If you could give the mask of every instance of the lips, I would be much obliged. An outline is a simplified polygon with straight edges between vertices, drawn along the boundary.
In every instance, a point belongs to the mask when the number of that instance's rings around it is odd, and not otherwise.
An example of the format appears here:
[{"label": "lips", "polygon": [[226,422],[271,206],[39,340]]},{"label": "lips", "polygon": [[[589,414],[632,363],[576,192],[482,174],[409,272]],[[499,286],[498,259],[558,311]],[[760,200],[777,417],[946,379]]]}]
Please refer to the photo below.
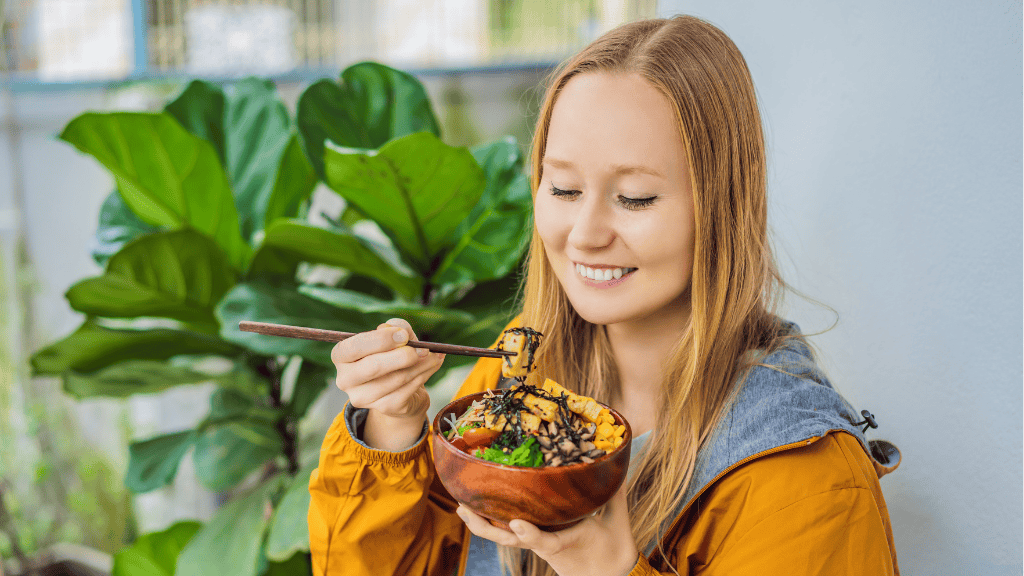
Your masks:
[{"label": "lips", "polygon": [[594,268],[578,263],[575,266],[576,272],[582,277],[599,282],[622,278],[624,276],[638,269],[637,268],[623,267],[603,267]]}]

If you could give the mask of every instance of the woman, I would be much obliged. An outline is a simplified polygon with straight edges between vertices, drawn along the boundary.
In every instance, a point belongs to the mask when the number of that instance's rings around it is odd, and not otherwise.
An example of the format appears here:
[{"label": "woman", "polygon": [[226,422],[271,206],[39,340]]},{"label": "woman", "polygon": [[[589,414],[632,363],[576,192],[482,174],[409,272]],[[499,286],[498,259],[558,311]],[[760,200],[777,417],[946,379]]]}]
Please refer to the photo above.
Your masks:
[{"label": "woman", "polygon": [[[311,478],[310,536],[316,574],[499,574],[499,564],[513,575],[780,574],[898,574],[890,525],[878,478],[898,465],[898,453],[889,443],[866,444],[856,414],[821,374],[797,328],[773,315],[780,281],[767,239],[764,144],[753,85],[742,56],[721,30],[693,17],[630,23],[606,34],[568,62],[550,85],[538,124],[532,154],[535,223],[521,314],[512,324],[531,326],[544,334],[533,379],[551,378],[570,389],[606,402],[626,417],[636,436],[628,481],[601,513],[567,530],[548,534],[518,519],[503,531],[453,501],[435,479],[426,438],[427,395],[422,385],[444,358],[402,345],[416,334],[398,319],[336,345],[337,384],[350,395],[350,404],[327,433],[318,470]],[[498,385],[500,361],[481,359],[457,395],[461,396]]]}]

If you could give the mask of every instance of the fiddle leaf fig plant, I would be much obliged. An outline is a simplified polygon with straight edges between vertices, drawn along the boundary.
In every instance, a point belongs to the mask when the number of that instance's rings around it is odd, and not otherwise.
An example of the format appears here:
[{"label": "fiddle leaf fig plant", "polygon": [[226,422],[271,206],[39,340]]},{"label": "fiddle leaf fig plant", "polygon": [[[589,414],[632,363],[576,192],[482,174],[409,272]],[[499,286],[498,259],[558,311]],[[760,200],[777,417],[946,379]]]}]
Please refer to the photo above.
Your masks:
[{"label": "fiddle leaf fig plant", "polygon": [[[370,330],[393,316],[408,319],[420,338],[488,347],[508,320],[530,226],[530,193],[518,144],[509,138],[470,149],[445,145],[426,91],[413,75],[366,61],[346,69],[339,78],[316,81],[301,94],[293,118],[268,79],[250,78],[224,87],[196,79],[158,113],[86,113],[72,120],[59,136],[109,170],[117,187],[102,205],[92,255],[104,272],[76,283],[65,294],[70,306],[86,317],[79,329],[33,354],[35,374],[60,376],[65,392],[79,399],[155,393],[180,384],[214,383],[206,415],[197,426],[131,442],[125,484],[140,494],[174,482],[181,460],[191,452],[199,481],[226,496],[227,502],[207,524],[190,524],[145,536],[115,559],[115,575],[152,574],[145,564],[159,565],[160,573],[247,576],[309,572],[306,489],[320,439],[302,442],[297,425],[334,376],[329,343],[263,336],[238,330],[240,320],[261,321],[353,332]],[[316,186],[346,207],[341,214],[312,213]],[[333,269],[335,281],[319,281],[309,271],[318,267]],[[449,355],[444,372],[474,359]]]}]

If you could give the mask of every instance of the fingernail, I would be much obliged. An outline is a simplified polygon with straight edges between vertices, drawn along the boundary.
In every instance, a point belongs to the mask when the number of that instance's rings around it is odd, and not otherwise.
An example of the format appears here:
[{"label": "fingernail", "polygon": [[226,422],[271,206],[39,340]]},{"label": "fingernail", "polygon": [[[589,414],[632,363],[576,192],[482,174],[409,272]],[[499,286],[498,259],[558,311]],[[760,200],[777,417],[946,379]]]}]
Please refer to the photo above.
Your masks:
[{"label": "fingernail", "polygon": [[393,334],[393,338],[395,342],[400,343],[404,343],[407,339],[407,335],[405,330],[398,330]]},{"label": "fingernail", "polygon": [[445,359],[446,355],[447,354],[442,353],[438,353],[439,360],[442,361]]},{"label": "fingernail", "polygon": [[416,350],[417,354],[421,357],[425,357],[429,354],[429,350],[422,348],[417,348]]}]

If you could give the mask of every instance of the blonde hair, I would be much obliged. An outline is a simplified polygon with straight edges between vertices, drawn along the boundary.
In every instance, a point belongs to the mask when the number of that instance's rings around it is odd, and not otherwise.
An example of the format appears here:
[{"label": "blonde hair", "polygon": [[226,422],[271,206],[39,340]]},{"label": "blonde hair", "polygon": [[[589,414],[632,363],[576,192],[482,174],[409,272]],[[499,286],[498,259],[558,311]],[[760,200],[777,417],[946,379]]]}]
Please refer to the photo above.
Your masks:
[{"label": "blonde hair", "polygon": [[[774,313],[783,287],[768,240],[765,146],[754,86],[745,61],[736,46],[720,29],[695,17],[681,16],[669,19],[645,20],[622,25],[599,38],[556,71],[545,95],[531,150],[533,196],[537,195],[552,109],[564,85],[576,75],[592,71],[639,74],[668,98],[678,117],[679,133],[690,166],[695,224],[695,233],[689,325],[679,327],[681,336],[669,360],[660,391],[655,429],[628,485],[629,517],[636,542],[641,551],[654,544],[660,552],[654,562],[675,571],[674,562],[660,542],[662,531],[668,527],[693,474],[698,451],[708,439],[737,385],[748,369],[790,336],[781,333],[781,322]],[[604,327],[588,323],[575,312],[547,260],[541,239],[534,229],[527,263],[522,314],[524,324],[545,333],[532,379],[552,378],[571,389],[607,402],[619,379]],[[502,566],[514,576],[554,574],[534,553],[501,547]]]}]

